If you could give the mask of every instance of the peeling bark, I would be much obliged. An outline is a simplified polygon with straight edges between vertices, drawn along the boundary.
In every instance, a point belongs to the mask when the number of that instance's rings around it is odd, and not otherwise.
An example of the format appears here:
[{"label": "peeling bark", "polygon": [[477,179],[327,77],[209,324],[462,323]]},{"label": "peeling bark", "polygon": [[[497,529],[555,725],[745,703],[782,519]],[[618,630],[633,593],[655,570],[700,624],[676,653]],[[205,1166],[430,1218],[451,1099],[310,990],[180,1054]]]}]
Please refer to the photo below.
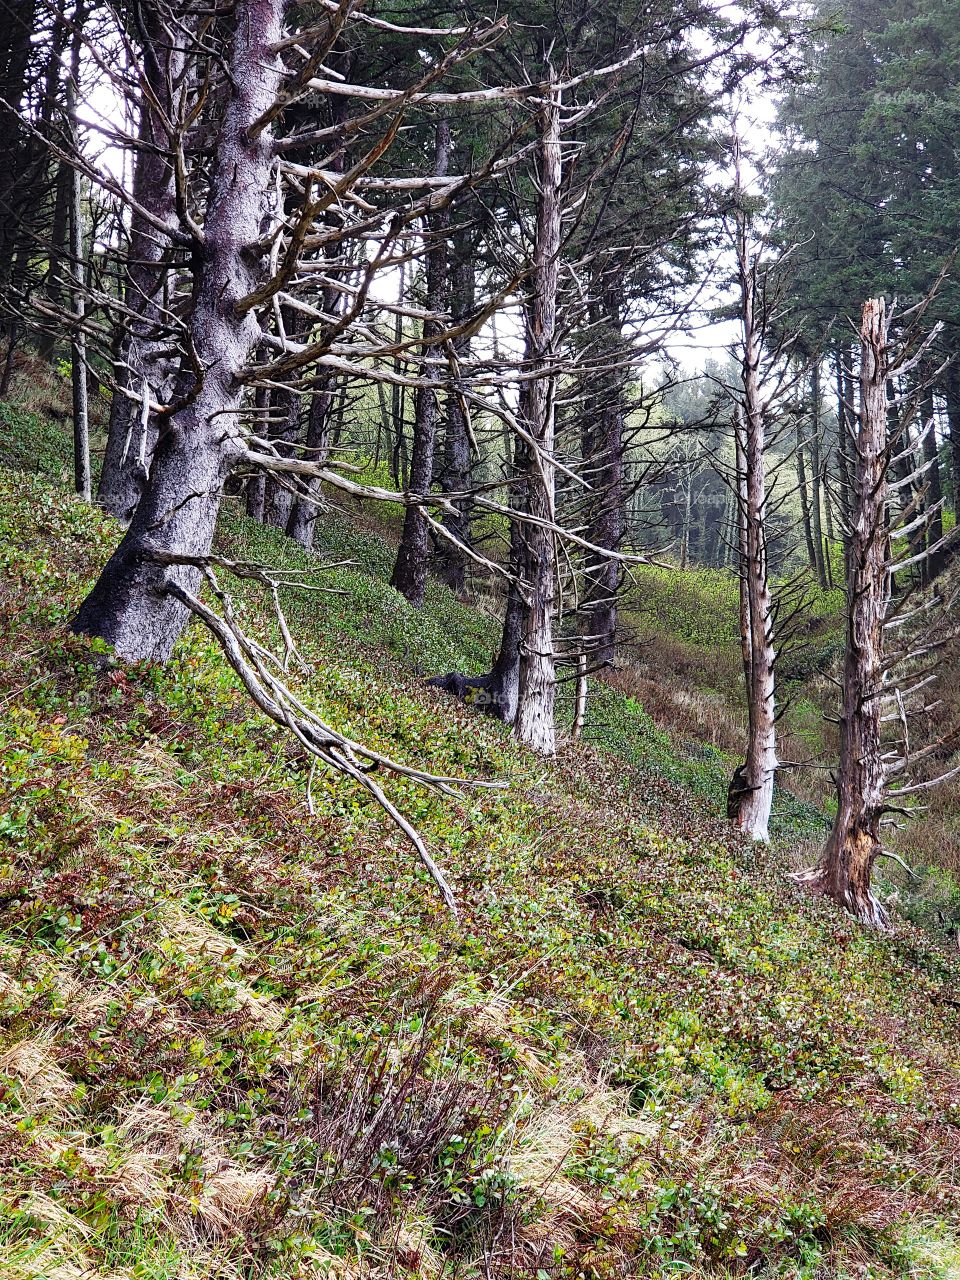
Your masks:
[{"label": "peeling bark", "polygon": [[863,923],[882,929],[887,923],[886,913],[871,890],[871,870],[881,851],[880,826],[886,777],[881,740],[881,697],[884,681],[884,625],[890,598],[887,468],[888,362],[887,317],[882,298],[865,303],[861,326],[860,414],[856,437],[851,482],[853,513],[847,591],[847,626],[840,733],[840,762],[836,781],[838,812],[820,863],[797,878],[813,892],[831,897]]},{"label": "peeling bark", "polygon": [[735,774],[728,796],[728,815],[756,840],[767,841],[777,765],[776,753],[775,654],[773,643],[773,605],[769,581],[766,527],[767,491],[765,470],[766,426],[759,377],[761,335],[756,314],[757,285],[756,266],[748,247],[746,216],[741,214],[738,224],[737,251],[741,299],[743,403],[738,408],[736,428],[737,438],[740,575],[741,593],[741,631],[748,711],[748,738],[744,764]]},{"label": "peeling bark", "polygon": [[[534,447],[529,450],[527,485],[530,515],[555,524],[555,354],[558,278],[561,236],[561,158],[559,136],[559,104],[554,97],[544,105],[540,149],[537,213],[531,295],[528,307],[525,364],[538,375],[530,381],[526,397],[527,425]],[[556,689],[553,625],[556,583],[555,535],[549,528],[530,523],[523,528],[528,575],[524,584],[526,604],[520,653],[518,703],[514,731],[521,742],[543,755],[554,755],[556,748],[554,712]]]}]

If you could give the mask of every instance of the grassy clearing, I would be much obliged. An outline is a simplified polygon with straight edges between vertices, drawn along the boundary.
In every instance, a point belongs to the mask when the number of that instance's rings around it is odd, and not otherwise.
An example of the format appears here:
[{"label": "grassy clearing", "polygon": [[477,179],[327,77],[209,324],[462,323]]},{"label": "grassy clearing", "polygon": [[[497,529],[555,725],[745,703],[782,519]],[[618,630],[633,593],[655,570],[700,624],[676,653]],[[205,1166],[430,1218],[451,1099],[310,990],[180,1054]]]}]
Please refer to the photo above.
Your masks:
[{"label": "grassy clearing", "polygon": [[[397,782],[387,784],[450,872],[463,910],[462,925],[451,923],[401,840],[362,796],[334,779],[316,779],[314,817],[304,810],[305,763],[288,741],[251,711],[206,633],[191,627],[170,667],[120,667],[64,625],[118,535],[112,524],[42,476],[0,471],[0,813],[0,1240],[5,1278],[74,1280],[340,1276],[945,1277],[956,1275],[960,1123],[955,960],[908,926],[886,941],[793,892],[778,855],[748,847],[709,814],[706,761],[679,761],[640,706],[609,690],[601,698],[608,749],[566,747],[554,765],[527,757],[501,728],[423,687],[420,673],[487,664],[490,625],[437,587],[420,615],[383,584],[384,547],[346,520],[324,522],[322,551],[357,563],[322,574],[341,595],[291,592],[286,605],[314,668],[298,687],[331,720],[398,756],[446,772],[508,781],[507,790],[450,801]],[[229,548],[300,565],[299,552],[231,512],[221,534]],[[251,594],[244,602],[249,624],[269,636],[269,614]]]}]

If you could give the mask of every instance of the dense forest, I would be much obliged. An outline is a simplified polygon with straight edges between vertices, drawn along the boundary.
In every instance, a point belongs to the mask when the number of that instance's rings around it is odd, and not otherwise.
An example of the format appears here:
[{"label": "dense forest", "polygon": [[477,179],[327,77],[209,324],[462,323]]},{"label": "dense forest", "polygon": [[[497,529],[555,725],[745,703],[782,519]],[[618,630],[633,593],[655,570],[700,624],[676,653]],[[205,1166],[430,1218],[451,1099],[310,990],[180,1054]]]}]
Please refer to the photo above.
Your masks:
[{"label": "dense forest", "polygon": [[477,2],[237,0],[0,0],[0,1277],[7,1280],[293,1280],[309,1277],[763,1277],[790,1280],[960,1276],[960,537],[960,9],[954,0]]}]

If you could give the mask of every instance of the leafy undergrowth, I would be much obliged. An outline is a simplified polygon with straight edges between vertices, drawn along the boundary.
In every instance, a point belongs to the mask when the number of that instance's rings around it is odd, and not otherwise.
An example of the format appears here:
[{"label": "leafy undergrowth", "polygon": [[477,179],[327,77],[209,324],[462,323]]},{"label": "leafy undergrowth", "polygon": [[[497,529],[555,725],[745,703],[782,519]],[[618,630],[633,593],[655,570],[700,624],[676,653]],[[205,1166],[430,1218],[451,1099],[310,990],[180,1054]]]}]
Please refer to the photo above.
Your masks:
[{"label": "leafy undergrowth", "polygon": [[[436,588],[419,616],[376,577],[376,542],[344,521],[326,522],[319,541],[326,559],[359,562],[316,573],[340,594],[288,591],[286,609],[313,667],[296,687],[333,722],[394,755],[440,772],[509,784],[454,800],[386,779],[384,786],[421,829],[455,885],[462,921],[451,921],[399,834],[351,786],[316,775],[312,817],[305,808],[306,764],[293,743],[253,713],[208,635],[191,627],[171,665],[124,667],[64,625],[117,537],[112,524],[39,476],[0,471],[0,780],[0,1251],[4,1279],[135,1277],[141,1280],[331,1276],[620,1276],[945,1277],[958,1275],[960,1112],[955,961],[910,927],[881,939],[794,891],[776,856],[742,844],[696,794],[630,762],[629,715],[618,722],[622,754],[568,745],[551,765],[522,753],[502,728],[423,686],[417,672],[486,664],[489,623]],[[230,514],[222,532],[225,549],[307,565],[281,539]],[[247,623],[269,636],[269,614],[251,593],[243,601]]]}]

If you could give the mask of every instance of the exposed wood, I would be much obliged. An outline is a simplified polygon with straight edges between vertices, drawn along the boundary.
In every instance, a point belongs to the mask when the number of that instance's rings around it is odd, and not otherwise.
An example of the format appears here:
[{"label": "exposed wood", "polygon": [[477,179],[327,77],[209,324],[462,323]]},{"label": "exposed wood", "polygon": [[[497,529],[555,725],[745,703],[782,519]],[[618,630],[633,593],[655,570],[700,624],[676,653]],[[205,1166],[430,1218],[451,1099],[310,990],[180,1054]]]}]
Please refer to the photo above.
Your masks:
[{"label": "exposed wood", "polygon": [[883,299],[872,299],[864,305],[861,324],[860,409],[851,482],[853,511],[847,591],[847,626],[840,721],[840,760],[836,778],[837,814],[820,863],[797,878],[813,891],[831,897],[862,922],[881,929],[887,925],[887,914],[871,890],[871,872],[881,849],[880,828],[886,772],[882,746],[881,701],[884,685],[884,624],[890,599],[887,441],[889,357],[886,308]]},{"label": "exposed wood", "polygon": [[[526,424],[533,442],[527,468],[529,514],[545,522],[555,523],[555,351],[562,208],[561,193],[560,108],[557,94],[542,107],[536,226],[530,292],[526,308],[526,365],[540,376],[529,383],[525,398]],[[544,756],[556,753],[554,711],[556,689],[553,629],[556,583],[555,538],[552,529],[532,522],[524,526],[527,577],[524,586],[526,605],[520,653],[518,706],[514,729],[520,741]]]},{"label": "exposed wood", "polygon": [[737,413],[739,567],[741,587],[741,638],[747,695],[748,733],[744,765],[735,774],[728,797],[728,816],[756,840],[767,841],[777,766],[776,744],[775,653],[773,642],[773,605],[768,572],[767,536],[766,421],[759,377],[763,326],[758,313],[757,259],[750,242],[748,216],[742,208],[737,212],[736,249],[740,297],[742,402]]}]

